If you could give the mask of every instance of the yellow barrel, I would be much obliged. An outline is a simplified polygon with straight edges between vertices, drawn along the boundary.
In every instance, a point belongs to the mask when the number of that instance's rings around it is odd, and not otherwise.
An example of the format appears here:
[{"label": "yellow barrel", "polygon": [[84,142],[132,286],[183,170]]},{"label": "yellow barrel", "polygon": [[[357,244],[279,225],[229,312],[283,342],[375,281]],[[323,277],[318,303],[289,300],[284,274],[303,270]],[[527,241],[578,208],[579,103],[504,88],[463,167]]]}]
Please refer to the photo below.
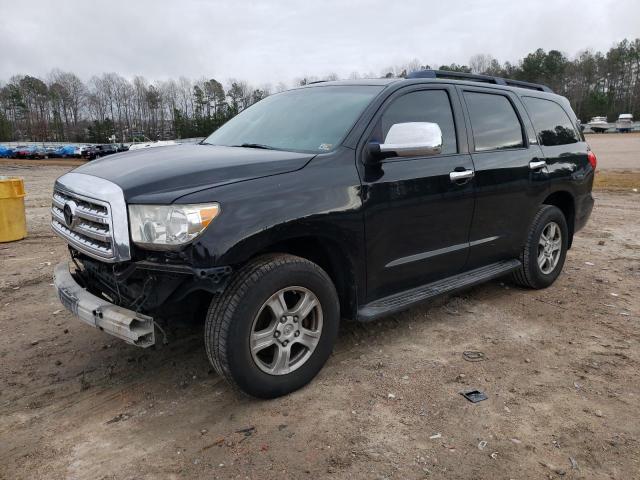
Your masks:
[{"label": "yellow barrel", "polygon": [[22,178],[12,177],[0,176],[0,242],[8,242],[22,239],[27,236],[25,212],[24,199],[25,195],[24,184]]}]

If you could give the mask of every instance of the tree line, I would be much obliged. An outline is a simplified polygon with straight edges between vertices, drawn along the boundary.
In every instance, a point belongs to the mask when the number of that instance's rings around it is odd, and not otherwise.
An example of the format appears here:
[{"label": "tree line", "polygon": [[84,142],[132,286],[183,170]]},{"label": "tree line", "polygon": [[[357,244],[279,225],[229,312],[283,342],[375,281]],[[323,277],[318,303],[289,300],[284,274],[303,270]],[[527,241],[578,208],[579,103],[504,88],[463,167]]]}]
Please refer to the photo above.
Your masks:
[{"label": "tree line", "polygon": [[[285,83],[256,87],[243,80],[231,79],[224,84],[215,79],[192,80],[185,78],[151,82],[141,76],[128,79],[115,73],[104,73],[85,82],[74,73],[55,70],[45,79],[29,75],[16,75],[0,85],[0,141],[59,141],[105,143],[111,138],[118,142],[152,139],[185,138],[206,136],[239,112],[268,95],[289,88]],[[630,41],[625,39],[605,52],[584,51],[571,58],[559,51],[538,49],[515,63],[501,62],[487,54],[473,55],[467,65],[452,64],[435,67],[443,70],[491,75],[545,84],[568,98],[577,114],[585,122],[595,115],[607,115],[612,122],[620,113],[640,114],[640,38]],[[354,71],[349,78],[372,77],[405,77],[409,71],[432,68],[416,59],[406,64],[387,68],[378,74],[369,73],[364,76]],[[318,80],[339,78],[334,73],[323,78],[305,77],[296,80],[295,85],[302,85]]]}]

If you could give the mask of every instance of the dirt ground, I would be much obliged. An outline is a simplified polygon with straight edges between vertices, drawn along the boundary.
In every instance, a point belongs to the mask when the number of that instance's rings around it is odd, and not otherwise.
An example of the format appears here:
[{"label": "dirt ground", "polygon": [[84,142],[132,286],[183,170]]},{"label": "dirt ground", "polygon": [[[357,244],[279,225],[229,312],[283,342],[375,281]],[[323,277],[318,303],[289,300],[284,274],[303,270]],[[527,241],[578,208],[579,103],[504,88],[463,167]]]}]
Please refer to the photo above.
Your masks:
[{"label": "dirt ground", "polygon": [[[302,478],[407,479],[640,478],[640,194],[626,187],[617,191],[595,191],[596,206],[589,225],[576,236],[562,275],[554,286],[542,291],[521,290],[504,281],[495,281],[458,295],[367,325],[343,323],[334,355],[312,384],[288,397],[267,401],[244,398],[230,390],[207,363],[200,327],[186,324],[175,326],[176,341],[156,349],[140,350],[82,324],[61,308],[51,284],[53,266],[67,256],[65,246],[48,228],[52,181],[69,167],[1,164],[0,175],[18,175],[26,178],[29,238],[0,246],[0,479],[173,479],[188,478],[251,479]],[[459,394],[471,389],[484,390],[489,399],[473,405]],[[463,351],[483,351],[484,361],[466,362]],[[631,152],[625,162],[640,161],[637,148],[618,147]]]}]

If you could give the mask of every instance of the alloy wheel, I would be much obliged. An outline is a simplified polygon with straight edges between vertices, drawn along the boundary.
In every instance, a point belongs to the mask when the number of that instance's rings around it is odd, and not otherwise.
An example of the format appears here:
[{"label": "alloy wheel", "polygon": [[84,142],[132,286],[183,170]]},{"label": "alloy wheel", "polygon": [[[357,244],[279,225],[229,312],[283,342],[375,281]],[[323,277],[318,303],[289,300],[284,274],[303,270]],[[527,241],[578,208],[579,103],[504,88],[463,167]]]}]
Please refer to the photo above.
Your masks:
[{"label": "alloy wheel", "polygon": [[301,367],[312,355],[321,337],[323,322],[323,315],[320,303],[316,295],[308,289],[298,286],[292,286],[280,290],[272,295],[261,307],[253,322],[250,337],[250,349],[253,360],[262,371],[271,375],[285,375]]},{"label": "alloy wheel", "polygon": [[538,245],[538,258],[537,256],[538,265],[542,273],[546,275],[551,273],[557,266],[561,255],[562,247],[562,237],[561,230],[558,224],[552,221],[546,224],[541,233]]}]

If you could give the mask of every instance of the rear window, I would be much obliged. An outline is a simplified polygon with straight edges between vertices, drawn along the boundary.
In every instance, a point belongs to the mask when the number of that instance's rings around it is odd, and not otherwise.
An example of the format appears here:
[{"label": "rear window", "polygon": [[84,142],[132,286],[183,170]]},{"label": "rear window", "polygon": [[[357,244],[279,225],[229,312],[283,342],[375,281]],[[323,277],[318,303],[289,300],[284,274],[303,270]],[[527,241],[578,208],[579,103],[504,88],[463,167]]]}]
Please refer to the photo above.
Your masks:
[{"label": "rear window", "polygon": [[559,104],[549,100],[531,97],[523,97],[524,104],[530,116],[535,129],[537,133],[538,140],[541,145],[548,146],[554,146],[575,143],[579,141],[579,137],[569,117]]},{"label": "rear window", "polygon": [[522,148],[524,143],[522,127],[518,117],[509,99],[502,95],[465,91],[464,96],[469,112],[476,152],[516,148]]}]

